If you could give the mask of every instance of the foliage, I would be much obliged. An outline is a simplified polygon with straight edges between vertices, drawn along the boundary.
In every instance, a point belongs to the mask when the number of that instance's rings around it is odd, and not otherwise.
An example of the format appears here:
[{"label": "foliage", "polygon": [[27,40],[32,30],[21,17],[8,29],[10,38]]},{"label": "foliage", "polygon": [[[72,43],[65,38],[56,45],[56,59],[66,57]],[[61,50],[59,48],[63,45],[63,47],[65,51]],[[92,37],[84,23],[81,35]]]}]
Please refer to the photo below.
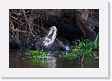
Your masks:
[{"label": "foliage", "polygon": [[26,57],[31,59],[32,63],[33,66],[36,67],[34,66],[43,67],[47,67],[48,61],[48,57],[49,57],[47,53],[46,54],[43,50],[39,50],[33,51],[35,50],[31,50],[26,53]]},{"label": "foliage", "polygon": [[48,59],[48,54],[46,53],[42,50],[38,50],[34,51],[35,50],[30,50],[30,52],[29,50],[27,54],[26,52],[27,57],[30,58],[34,58],[43,59],[41,58],[45,59]]},{"label": "foliage", "polygon": [[84,40],[83,41],[77,40],[73,42],[74,45],[72,46],[74,46],[72,50],[68,53],[67,54],[63,53],[62,55],[59,56],[63,57],[68,60],[82,59],[86,59],[84,58],[89,59],[93,59],[94,60],[98,59],[99,43],[98,44],[99,40],[99,36],[97,36],[96,40],[93,42],[94,41]]}]

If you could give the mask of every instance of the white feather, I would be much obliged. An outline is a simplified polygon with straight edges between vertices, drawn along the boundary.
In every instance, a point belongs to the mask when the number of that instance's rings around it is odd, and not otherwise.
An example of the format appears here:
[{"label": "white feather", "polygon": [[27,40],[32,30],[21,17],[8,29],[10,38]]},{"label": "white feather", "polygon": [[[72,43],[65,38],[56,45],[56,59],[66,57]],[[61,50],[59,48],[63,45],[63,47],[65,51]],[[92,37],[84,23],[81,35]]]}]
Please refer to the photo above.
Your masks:
[{"label": "white feather", "polygon": [[[57,33],[57,28],[54,26],[53,25],[50,29],[50,30],[47,36],[43,42],[45,47],[46,46],[47,48],[48,45],[53,44],[56,38],[57,34],[56,31]],[[51,34],[52,34],[52,31],[53,33],[52,37],[50,38],[47,37]],[[53,31],[54,30],[54,33]]]}]

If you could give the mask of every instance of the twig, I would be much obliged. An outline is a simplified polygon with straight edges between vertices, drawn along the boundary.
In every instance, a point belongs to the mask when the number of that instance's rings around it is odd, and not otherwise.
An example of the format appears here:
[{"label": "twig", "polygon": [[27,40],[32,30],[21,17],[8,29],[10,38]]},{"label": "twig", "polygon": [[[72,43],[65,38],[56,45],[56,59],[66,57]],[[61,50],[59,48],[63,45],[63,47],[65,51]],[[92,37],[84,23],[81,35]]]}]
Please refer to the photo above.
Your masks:
[{"label": "twig", "polygon": [[28,25],[30,31],[32,34],[32,30],[29,23],[25,14],[25,12],[23,8],[22,10],[23,14]]}]

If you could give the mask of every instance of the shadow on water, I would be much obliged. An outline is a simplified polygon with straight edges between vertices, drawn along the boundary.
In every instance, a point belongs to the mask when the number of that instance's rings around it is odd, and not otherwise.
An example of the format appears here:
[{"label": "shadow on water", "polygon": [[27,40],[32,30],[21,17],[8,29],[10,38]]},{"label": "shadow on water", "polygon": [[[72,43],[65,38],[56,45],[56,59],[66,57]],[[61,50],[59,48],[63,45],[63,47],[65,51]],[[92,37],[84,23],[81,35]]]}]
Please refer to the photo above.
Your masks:
[{"label": "shadow on water", "polygon": [[98,62],[94,61],[91,62],[90,60],[88,63],[88,61],[83,64],[82,64],[78,61],[69,61],[62,59],[59,58],[57,54],[49,55],[48,59],[39,59],[35,58],[37,59],[33,58],[35,59],[26,58],[26,57],[25,53],[29,50],[25,49],[19,50],[14,50],[10,49],[9,54],[9,67],[12,68],[98,68],[99,67],[98,64],[99,66]]}]

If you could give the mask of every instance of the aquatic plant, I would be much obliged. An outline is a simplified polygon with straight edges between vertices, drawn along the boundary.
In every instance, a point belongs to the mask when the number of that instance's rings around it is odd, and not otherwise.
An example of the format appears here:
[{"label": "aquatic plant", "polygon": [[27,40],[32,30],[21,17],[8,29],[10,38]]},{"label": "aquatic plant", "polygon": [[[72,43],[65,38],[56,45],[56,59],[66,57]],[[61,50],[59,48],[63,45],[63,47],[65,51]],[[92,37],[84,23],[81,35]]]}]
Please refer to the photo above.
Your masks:
[{"label": "aquatic plant", "polygon": [[97,59],[98,60],[99,46],[99,36],[97,36],[96,40],[94,42],[89,40],[85,40],[81,41],[79,40],[73,41],[73,46],[74,46],[72,50],[68,53],[66,54],[64,53],[59,56],[62,57],[67,60],[71,60],[82,59],[80,60],[89,59],[96,60]]},{"label": "aquatic plant", "polygon": [[32,61],[32,66],[34,67],[38,67],[36,66],[41,67],[47,67],[48,63],[48,53],[47,53],[42,50],[30,50],[26,53],[26,57]]},{"label": "aquatic plant", "polygon": [[48,59],[48,54],[46,53],[42,50],[31,50],[27,52],[26,55],[28,58],[32,58],[43,59]]}]

